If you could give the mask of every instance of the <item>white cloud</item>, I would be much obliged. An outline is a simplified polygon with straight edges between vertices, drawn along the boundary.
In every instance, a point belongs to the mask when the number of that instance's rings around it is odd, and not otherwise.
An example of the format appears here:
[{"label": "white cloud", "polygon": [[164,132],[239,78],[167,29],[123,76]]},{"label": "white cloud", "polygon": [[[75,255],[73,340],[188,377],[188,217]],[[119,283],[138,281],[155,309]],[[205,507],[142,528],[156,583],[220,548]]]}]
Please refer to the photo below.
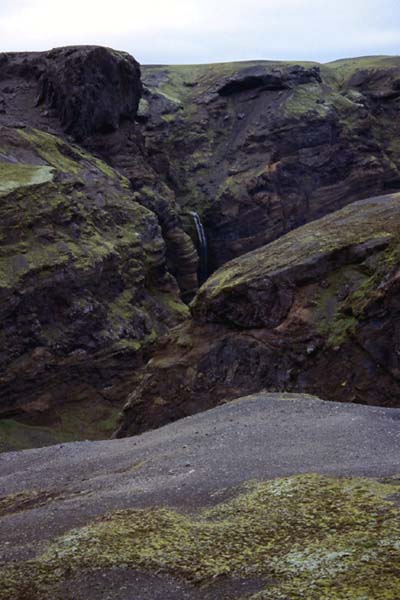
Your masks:
[{"label": "white cloud", "polygon": [[400,36],[400,8],[398,0],[338,0],[334,3],[328,3],[324,0],[218,0],[144,0],[6,0],[0,0],[0,38],[3,50],[36,50],[71,44],[101,44],[128,50],[142,62],[199,62],[253,58],[307,58],[317,60],[327,60],[348,55],[397,53]]}]

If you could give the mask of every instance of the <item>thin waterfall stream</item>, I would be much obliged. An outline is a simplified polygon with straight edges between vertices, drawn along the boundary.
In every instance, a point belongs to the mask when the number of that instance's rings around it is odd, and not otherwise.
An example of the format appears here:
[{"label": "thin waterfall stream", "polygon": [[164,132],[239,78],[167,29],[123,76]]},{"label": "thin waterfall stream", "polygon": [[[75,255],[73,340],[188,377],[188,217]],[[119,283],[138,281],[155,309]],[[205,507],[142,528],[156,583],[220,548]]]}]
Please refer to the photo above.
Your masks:
[{"label": "thin waterfall stream", "polygon": [[208,245],[204,227],[201,221],[200,217],[198,213],[192,210],[191,215],[193,219],[196,231],[198,245],[199,263],[198,276],[200,285],[207,279],[208,275]]}]

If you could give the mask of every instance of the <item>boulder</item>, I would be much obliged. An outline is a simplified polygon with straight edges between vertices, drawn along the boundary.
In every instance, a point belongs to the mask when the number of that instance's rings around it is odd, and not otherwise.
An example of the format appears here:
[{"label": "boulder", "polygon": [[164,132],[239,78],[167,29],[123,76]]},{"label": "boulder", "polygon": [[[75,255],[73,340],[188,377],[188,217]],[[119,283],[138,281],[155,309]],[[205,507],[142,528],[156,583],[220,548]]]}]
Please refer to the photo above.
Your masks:
[{"label": "boulder", "polygon": [[117,130],[123,120],[134,122],[141,94],[140,66],[130,54],[101,47],[76,47],[58,48],[46,53],[46,67],[39,80],[39,92],[37,104],[44,104],[55,111],[65,132],[73,135],[76,140],[80,141],[96,133],[105,133]]}]

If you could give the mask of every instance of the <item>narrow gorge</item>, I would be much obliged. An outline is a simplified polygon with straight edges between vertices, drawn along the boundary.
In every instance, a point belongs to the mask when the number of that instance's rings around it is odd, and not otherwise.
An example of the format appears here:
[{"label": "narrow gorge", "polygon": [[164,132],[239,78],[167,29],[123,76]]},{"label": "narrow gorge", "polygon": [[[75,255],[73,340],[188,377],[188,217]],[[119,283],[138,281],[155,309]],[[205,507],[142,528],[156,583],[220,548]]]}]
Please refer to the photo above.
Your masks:
[{"label": "narrow gorge", "polygon": [[[397,303],[387,300],[388,281],[396,282],[395,236],[396,203],[377,229],[351,234],[358,221],[337,211],[355,201],[400,190],[399,58],[379,57],[345,60],[327,64],[263,62],[186,66],[143,66],[125,53],[97,47],[69,47],[42,53],[3,54],[0,60],[2,209],[1,292],[3,299],[0,412],[3,449],[58,441],[102,437],[131,429],[128,423],[117,424],[117,416],[126,399],[139,405],[137,419],[149,428],[242,394],[261,390],[315,392],[322,398],[398,406],[398,357]],[[207,316],[205,327],[199,310],[215,281],[231,281],[233,268],[236,280],[223,285],[219,300],[221,317]],[[280,237],[284,285],[276,285],[273,263],[266,259]],[[329,213],[338,238],[324,247],[325,221],[317,221]],[[313,222],[307,232],[311,239],[322,239],[319,248],[288,233]],[[152,396],[165,407],[165,418],[153,416]],[[332,359],[335,364],[333,382],[321,378]],[[254,274],[246,267],[248,252],[264,249],[254,256]],[[375,316],[373,329],[368,328],[365,309],[370,305]],[[169,366],[158,387],[156,364]],[[194,300],[197,289],[217,268],[217,273]],[[270,313],[272,318],[251,319],[254,310]],[[249,319],[229,319],[231,311],[249,314]],[[394,238],[390,248],[373,240]],[[362,221],[368,202],[356,209]],[[143,383],[151,378],[151,394]],[[226,321],[228,339],[220,327]],[[327,265],[318,270],[314,261]]]},{"label": "narrow gorge", "polygon": [[141,65],[128,53],[98,46],[68,46],[44,52],[0,53],[0,600],[298,600],[399,600],[400,378],[400,56],[371,56],[324,63],[268,60],[194,65]]}]

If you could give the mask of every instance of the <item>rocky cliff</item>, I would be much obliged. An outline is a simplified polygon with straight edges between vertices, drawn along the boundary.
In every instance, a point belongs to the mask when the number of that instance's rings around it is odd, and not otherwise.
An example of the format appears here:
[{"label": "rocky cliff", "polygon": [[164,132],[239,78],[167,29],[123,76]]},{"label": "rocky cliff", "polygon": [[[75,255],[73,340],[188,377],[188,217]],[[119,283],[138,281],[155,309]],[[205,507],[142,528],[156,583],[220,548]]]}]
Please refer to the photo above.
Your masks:
[{"label": "rocky cliff", "polygon": [[177,279],[184,297],[192,298],[197,286],[197,256],[191,239],[183,230],[175,205],[175,194],[152,167],[148,158],[143,137],[135,125],[139,101],[142,93],[141,73],[138,63],[127,53],[94,46],[80,46],[55,49],[41,53],[13,53],[0,55],[0,124],[8,126],[32,126],[77,142],[86,149],[100,157],[129,179],[137,201],[156,213],[166,244],[169,269]]},{"label": "rocky cliff", "polygon": [[46,413],[49,409],[69,402],[108,405],[114,400],[119,400],[124,387],[121,376],[139,362],[142,349],[186,314],[176,283],[166,268],[165,245],[156,216],[136,201],[127,180],[100,160],[55,136],[35,129],[18,129],[1,127],[0,181],[0,290],[2,326],[0,332],[0,415],[9,416],[21,413]]},{"label": "rocky cliff", "polygon": [[193,320],[177,328],[159,344],[146,368],[138,373],[138,380],[124,410],[119,435],[132,434],[205,409],[243,394],[263,390],[300,390],[318,394],[323,399],[395,406],[400,406],[399,321],[400,193],[356,202],[328,216],[299,228],[270,244],[227,263],[213,274],[200,289],[191,306]]},{"label": "rocky cliff", "polygon": [[[157,214],[157,192],[135,190],[121,167],[118,171],[82,147],[115,148],[107,141],[118,137],[120,144],[135,131],[135,117],[141,92],[140,68],[130,55],[101,48],[86,47],[59,49],[46,53],[0,55],[1,112],[0,117],[0,297],[1,309],[0,350],[0,416],[9,418],[0,422],[1,449],[82,437],[103,437],[111,434],[118,409],[129,388],[129,374],[143,361],[143,353],[155,338],[185,317],[187,310],[181,299],[177,283],[171,272],[180,247],[179,240],[190,240],[179,228],[171,194],[160,201],[175,216],[174,226],[164,226]],[[187,254],[193,261],[192,275],[186,267],[187,279],[194,278],[198,259],[190,242]],[[174,239],[174,230],[178,238],[177,251],[171,258],[169,238]],[[137,144],[133,159],[140,154]]]},{"label": "rocky cliff", "polygon": [[400,158],[398,109],[400,96],[400,58],[372,57],[340,61],[323,65],[315,63],[289,63],[268,61],[192,66],[143,66],[144,98],[142,105],[144,123],[143,128],[150,159],[174,190],[182,211],[195,210],[202,216],[209,242],[211,270],[232,258],[270,242],[288,231],[361,198],[397,190],[400,184],[399,162]]},{"label": "rocky cliff", "polygon": [[[400,58],[374,57],[326,64],[260,61],[231,64],[141,67],[129,54],[95,46],[58,48],[44,53],[0,54],[1,288],[2,319],[0,364],[2,387],[0,407],[3,448],[18,437],[12,417],[30,416],[18,447],[32,444],[31,424],[42,426],[38,443],[53,441],[57,426],[73,437],[106,435],[112,430],[116,409],[134,388],[119,434],[138,431],[262,387],[270,389],[311,390],[324,398],[386,404],[398,403],[396,279],[391,270],[396,261],[395,232],[396,200],[386,198],[379,202],[385,216],[374,210],[375,200],[333,217],[334,212],[359,199],[400,189],[399,103],[400,93]],[[195,296],[199,280],[234,258],[223,271],[217,271],[194,298],[191,321],[185,304]],[[147,369],[140,370],[152,355],[151,344],[184,319],[185,323],[157,347]],[[317,260],[312,239],[328,238]],[[336,366],[322,387],[321,376],[333,362]],[[314,221],[330,213],[333,221]],[[284,262],[274,267],[276,252]],[[256,258],[245,253],[259,248]],[[311,221],[310,230],[300,227]]]}]

